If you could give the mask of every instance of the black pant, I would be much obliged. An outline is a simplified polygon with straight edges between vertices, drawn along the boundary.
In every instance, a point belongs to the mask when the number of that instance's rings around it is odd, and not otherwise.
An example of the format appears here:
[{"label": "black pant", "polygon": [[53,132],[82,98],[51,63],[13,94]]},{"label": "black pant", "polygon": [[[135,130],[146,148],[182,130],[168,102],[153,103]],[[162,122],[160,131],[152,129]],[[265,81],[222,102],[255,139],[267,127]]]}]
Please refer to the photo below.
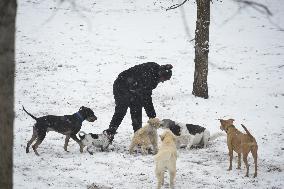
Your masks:
[{"label": "black pant", "polygon": [[114,135],[115,132],[118,128],[127,112],[128,107],[130,108],[130,112],[132,121],[132,124],[134,132],[135,132],[142,127],[142,116],[143,100],[142,98],[136,95],[132,94],[127,94],[123,95],[115,96],[115,102],[116,106],[115,107],[115,111],[109,126],[109,128]]}]

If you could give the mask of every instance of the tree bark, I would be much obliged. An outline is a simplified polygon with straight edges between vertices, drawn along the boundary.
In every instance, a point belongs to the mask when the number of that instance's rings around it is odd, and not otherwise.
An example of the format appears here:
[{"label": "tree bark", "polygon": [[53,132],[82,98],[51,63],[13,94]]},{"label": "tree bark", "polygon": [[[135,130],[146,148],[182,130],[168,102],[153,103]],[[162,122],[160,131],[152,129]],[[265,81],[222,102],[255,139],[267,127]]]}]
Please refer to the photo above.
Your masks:
[{"label": "tree bark", "polygon": [[193,89],[192,94],[198,97],[201,97],[207,99],[208,97],[208,86],[207,82],[208,70],[208,64],[209,42],[209,36],[210,14],[210,0],[196,0],[197,8],[197,17],[195,35],[195,69],[194,76]]},{"label": "tree bark", "polygon": [[17,5],[16,0],[1,0],[0,3],[0,189],[11,189],[13,186],[13,140],[14,106],[14,87],[15,65],[15,27],[16,13]]}]

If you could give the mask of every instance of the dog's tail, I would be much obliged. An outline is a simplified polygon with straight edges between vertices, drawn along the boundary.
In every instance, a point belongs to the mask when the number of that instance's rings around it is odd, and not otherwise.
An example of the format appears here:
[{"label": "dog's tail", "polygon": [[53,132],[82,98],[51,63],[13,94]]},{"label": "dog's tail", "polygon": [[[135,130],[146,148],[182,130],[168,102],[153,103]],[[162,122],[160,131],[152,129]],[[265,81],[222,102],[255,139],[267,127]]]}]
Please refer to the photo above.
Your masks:
[{"label": "dog's tail", "polygon": [[30,116],[37,121],[39,119],[27,111],[24,107],[25,106],[22,106],[24,111]]},{"label": "dog's tail", "polygon": [[212,134],[209,139],[209,141],[212,141],[218,138],[218,137],[225,136],[226,136],[226,134],[222,132],[218,132],[213,134]]},{"label": "dog's tail", "polygon": [[256,140],[254,138],[248,130],[242,123],[241,125],[249,136],[251,138],[254,140]]}]

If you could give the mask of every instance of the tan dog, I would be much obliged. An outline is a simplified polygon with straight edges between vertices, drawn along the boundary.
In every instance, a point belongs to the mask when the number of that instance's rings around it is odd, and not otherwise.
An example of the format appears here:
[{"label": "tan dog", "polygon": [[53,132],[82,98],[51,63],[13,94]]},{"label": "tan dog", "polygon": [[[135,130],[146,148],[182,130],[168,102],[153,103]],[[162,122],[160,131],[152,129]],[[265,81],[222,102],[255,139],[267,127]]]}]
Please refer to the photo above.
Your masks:
[{"label": "tan dog", "polygon": [[221,123],[220,129],[225,131],[227,134],[227,143],[229,151],[230,161],[230,165],[228,170],[232,170],[232,166],[233,152],[234,151],[238,153],[238,165],[237,169],[241,169],[241,154],[243,154],[243,160],[247,169],[245,177],[246,175],[248,178],[249,171],[249,167],[247,159],[249,152],[251,152],[254,159],[255,169],[254,177],[258,176],[257,175],[257,153],[258,147],[257,143],[255,139],[243,124],[242,126],[247,134],[244,134],[235,128],[234,124],[233,126],[234,119],[225,120],[219,119]]},{"label": "tan dog", "polygon": [[153,146],[154,154],[156,154],[158,150],[157,139],[158,141],[157,130],[160,126],[160,120],[157,118],[152,118],[150,119],[149,119],[146,125],[135,132],[129,149],[130,154],[132,154],[135,147],[139,145],[141,146],[142,152],[143,155],[148,154],[148,149],[151,144]]},{"label": "tan dog", "polygon": [[176,175],[176,164],[177,156],[176,141],[176,137],[169,129],[165,129],[167,130],[161,135],[160,136],[162,143],[162,144],[157,155],[155,155],[156,168],[155,170],[156,176],[158,180],[158,184],[157,188],[160,189],[164,183],[164,174],[166,170],[168,170],[170,175],[170,187],[174,189],[174,182]]}]

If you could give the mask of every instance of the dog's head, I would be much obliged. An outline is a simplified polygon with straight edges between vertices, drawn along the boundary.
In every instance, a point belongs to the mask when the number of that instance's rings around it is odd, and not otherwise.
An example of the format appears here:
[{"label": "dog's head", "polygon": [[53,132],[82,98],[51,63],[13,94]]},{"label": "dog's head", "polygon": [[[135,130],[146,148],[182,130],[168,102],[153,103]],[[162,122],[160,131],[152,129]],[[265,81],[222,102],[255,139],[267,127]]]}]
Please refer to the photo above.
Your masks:
[{"label": "dog's head", "polygon": [[233,126],[233,122],[236,121],[234,119],[222,120],[224,119],[219,119],[220,123],[221,123],[220,128],[221,130],[227,132],[228,128],[228,127]]},{"label": "dog's head", "polygon": [[162,142],[165,141],[173,141],[175,144],[176,140],[176,136],[170,131],[172,130],[166,129],[160,136]]},{"label": "dog's head", "polygon": [[151,126],[156,128],[157,130],[160,126],[160,120],[157,118],[151,118],[148,120],[148,124]]},{"label": "dog's head", "polygon": [[163,119],[161,122],[161,127],[163,128],[167,128],[171,130],[175,135],[180,136],[181,132],[181,127],[175,124],[175,122],[169,119]]},{"label": "dog's head", "polygon": [[90,122],[93,122],[97,120],[97,118],[94,114],[94,113],[90,108],[82,106],[79,110],[80,115],[84,118],[82,119],[85,119]]}]

